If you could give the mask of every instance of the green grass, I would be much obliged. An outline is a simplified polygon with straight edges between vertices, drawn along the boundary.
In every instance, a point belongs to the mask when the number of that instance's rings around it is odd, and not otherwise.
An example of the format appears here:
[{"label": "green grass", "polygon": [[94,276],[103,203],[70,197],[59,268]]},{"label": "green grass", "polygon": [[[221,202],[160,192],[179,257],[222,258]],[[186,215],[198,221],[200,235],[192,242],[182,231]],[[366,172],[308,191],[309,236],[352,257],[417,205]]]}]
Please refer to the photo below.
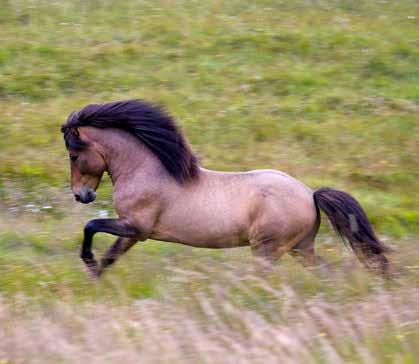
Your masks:
[{"label": "green grass", "polygon": [[[273,168],[285,171],[312,187],[330,186],[350,192],[362,203],[379,234],[396,249],[392,259],[401,276],[398,282],[384,283],[361,270],[324,224],[319,239],[319,250],[338,266],[337,278],[324,279],[317,273],[303,270],[291,259],[285,258],[267,284],[279,290],[290,288],[302,300],[319,300],[328,304],[373,302],[383,294],[403,297],[417,285],[418,273],[417,237],[419,233],[419,5],[417,1],[308,1],[135,1],[0,1],[0,302],[18,306],[22,299],[29,302],[29,307],[41,307],[47,311],[63,300],[72,307],[102,303],[124,307],[137,300],[151,299],[166,303],[167,295],[179,302],[179,308],[189,308],[184,298],[199,292],[206,294],[229,274],[252,264],[248,250],[224,251],[199,250],[165,243],[148,242],[136,247],[96,285],[88,281],[78,255],[83,224],[100,213],[112,213],[112,189],[108,179],[103,180],[96,203],[89,207],[75,205],[70,192],[68,158],[59,129],[70,112],[90,103],[132,98],[143,98],[165,106],[178,120],[205,167],[222,170],[246,170],[260,168]],[[382,362],[412,362],[419,338],[411,333],[411,322],[399,327],[393,323],[390,330],[367,340],[365,350]],[[225,302],[266,317],[272,314],[271,296],[246,280],[250,289],[233,287]],[[330,342],[339,357],[352,362],[367,361],[352,343]],[[211,267],[209,275],[191,275],[185,284],[173,267],[197,273],[207,266]],[[99,255],[112,241],[112,237],[100,236],[94,242]],[[317,362],[334,361],[313,347],[309,351]],[[196,314],[197,321],[209,319]],[[275,312],[283,314],[281,303]]]},{"label": "green grass", "polygon": [[[147,2],[23,2],[4,2],[1,12],[0,91],[3,118],[0,127],[0,145],[2,156],[0,189],[7,205],[9,185],[22,190],[26,201],[32,200],[31,191],[41,194],[44,186],[61,187],[68,179],[68,167],[59,128],[69,112],[88,103],[135,97],[144,98],[164,105],[179,120],[205,166],[225,170],[241,170],[272,167],[286,171],[314,187],[329,185],[348,190],[367,203],[368,212],[383,233],[401,236],[407,233],[417,233],[418,158],[419,47],[417,37],[418,7],[415,1],[403,1],[396,4],[370,1],[346,2],[254,2],[250,5],[239,2],[164,2],[152,4]],[[110,200],[109,187],[103,199]]]}]

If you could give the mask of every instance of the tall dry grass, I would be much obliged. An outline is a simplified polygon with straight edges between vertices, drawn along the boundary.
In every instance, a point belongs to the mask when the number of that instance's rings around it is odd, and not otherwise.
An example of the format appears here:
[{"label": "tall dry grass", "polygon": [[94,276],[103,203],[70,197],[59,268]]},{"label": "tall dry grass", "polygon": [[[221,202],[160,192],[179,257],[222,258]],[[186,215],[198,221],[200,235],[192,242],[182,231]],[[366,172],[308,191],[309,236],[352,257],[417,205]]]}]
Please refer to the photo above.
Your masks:
[{"label": "tall dry grass", "polygon": [[[375,280],[369,291],[359,295],[350,295],[350,284],[346,287],[347,293],[333,296],[323,293],[306,295],[304,290],[297,290],[286,284],[276,284],[270,273],[262,273],[251,266],[223,270],[211,265],[194,270],[171,269],[171,289],[161,293],[160,298],[131,301],[122,299],[118,304],[105,301],[82,303],[70,298],[47,306],[33,306],[27,297],[21,296],[12,301],[3,300],[0,304],[0,363],[301,363],[336,363],[351,362],[374,363],[390,362],[413,363],[419,353],[417,348],[419,320],[419,287],[399,283],[389,284],[360,272],[358,278]],[[338,291],[343,289],[344,279],[329,278],[328,285]],[[314,273],[313,281],[320,278]]]}]

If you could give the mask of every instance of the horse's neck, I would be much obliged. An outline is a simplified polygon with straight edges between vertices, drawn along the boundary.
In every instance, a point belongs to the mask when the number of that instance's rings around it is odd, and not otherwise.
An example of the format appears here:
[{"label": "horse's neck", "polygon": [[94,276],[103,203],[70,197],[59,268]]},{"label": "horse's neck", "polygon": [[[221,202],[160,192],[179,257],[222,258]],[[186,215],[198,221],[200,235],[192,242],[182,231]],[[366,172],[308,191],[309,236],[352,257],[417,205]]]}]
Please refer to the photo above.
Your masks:
[{"label": "horse's neck", "polygon": [[107,171],[111,179],[114,186],[118,183],[125,183],[133,179],[141,178],[141,175],[149,179],[155,175],[160,175],[165,172],[159,161],[149,149],[141,142],[130,134],[126,132],[116,129],[104,129],[104,133],[100,143],[102,147],[107,166]]}]

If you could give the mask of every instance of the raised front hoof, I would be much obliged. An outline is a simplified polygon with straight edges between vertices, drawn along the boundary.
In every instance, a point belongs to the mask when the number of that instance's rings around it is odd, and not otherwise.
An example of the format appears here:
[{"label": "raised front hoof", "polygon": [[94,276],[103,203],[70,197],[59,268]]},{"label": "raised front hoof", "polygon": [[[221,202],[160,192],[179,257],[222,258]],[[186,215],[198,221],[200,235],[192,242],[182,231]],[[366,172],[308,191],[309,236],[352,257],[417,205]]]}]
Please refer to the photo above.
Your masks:
[{"label": "raised front hoof", "polygon": [[102,275],[102,271],[97,267],[91,268],[93,267],[86,266],[86,273],[88,277],[91,282],[98,282]]},{"label": "raised front hoof", "polygon": [[101,276],[101,272],[100,269],[96,268],[92,269],[93,268],[88,267],[87,272],[87,274],[90,280],[94,282],[98,281]]},{"label": "raised front hoof", "polygon": [[93,281],[97,281],[100,278],[101,274],[101,270],[98,265],[96,261],[93,259],[83,259],[85,266],[87,270],[87,274],[89,278]]}]

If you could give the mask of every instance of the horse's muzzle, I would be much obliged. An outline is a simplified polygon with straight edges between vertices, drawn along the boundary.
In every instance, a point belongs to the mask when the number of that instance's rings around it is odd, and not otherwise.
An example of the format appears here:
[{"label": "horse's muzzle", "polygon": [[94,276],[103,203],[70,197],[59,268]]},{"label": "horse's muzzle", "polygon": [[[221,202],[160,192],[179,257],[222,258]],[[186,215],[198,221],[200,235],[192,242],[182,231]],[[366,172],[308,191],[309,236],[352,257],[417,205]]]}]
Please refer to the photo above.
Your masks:
[{"label": "horse's muzzle", "polygon": [[87,204],[94,201],[96,198],[96,194],[92,189],[88,188],[82,188],[78,193],[74,193],[75,200],[84,204]]}]

